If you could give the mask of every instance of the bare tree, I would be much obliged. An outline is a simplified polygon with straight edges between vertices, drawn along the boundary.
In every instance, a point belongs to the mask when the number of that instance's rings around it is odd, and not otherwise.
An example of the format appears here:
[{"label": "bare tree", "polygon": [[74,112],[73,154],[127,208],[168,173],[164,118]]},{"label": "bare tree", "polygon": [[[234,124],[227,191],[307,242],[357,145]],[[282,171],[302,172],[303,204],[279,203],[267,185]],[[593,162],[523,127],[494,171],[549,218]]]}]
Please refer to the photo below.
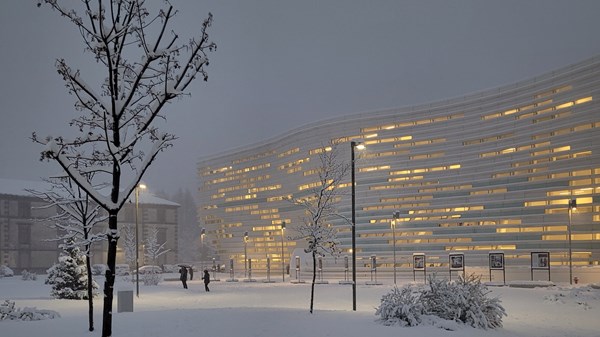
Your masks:
[{"label": "bare tree", "polygon": [[[207,81],[206,67],[208,63],[207,53],[215,49],[216,45],[210,42],[207,31],[213,22],[211,13],[198,27],[199,36],[181,43],[177,34],[170,32],[168,28],[176,12],[171,5],[152,15],[146,8],[145,0],[81,0],[78,7],[73,1],[43,0],[55,11],[75,25],[81,36],[86,49],[106,73],[105,80],[95,87],[85,82],[81,71],[72,69],[63,58],[56,61],[57,71],[63,78],[70,94],[75,97],[75,108],[83,114],[70,122],[79,134],[73,138],[59,136],[40,138],[34,133],[31,139],[43,145],[42,158],[54,161],[102,208],[108,213],[109,220],[106,281],[104,287],[103,329],[102,336],[112,336],[112,310],[116,255],[118,238],[117,215],[146,171],[159,153],[171,146],[175,136],[171,133],[160,131],[156,125],[157,121],[165,118],[161,112],[167,103],[185,94],[188,87],[198,76]],[[84,177],[91,172],[95,173],[93,182],[88,182]]]},{"label": "bare tree", "polygon": [[[93,280],[90,261],[91,247],[94,242],[106,240],[106,233],[93,233],[93,229],[100,223],[106,221],[106,216],[101,214],[101,209],[98,205],[94,204],[87,193],[86,193],[68,177],[57,177],[46,179],[50,190],[44,192],[33,190],[28,190],[29,193],[47,202],[42,208],[53,208],[57,209],[57,214],[45,219],[50,221],[50,226],[57,229],[59,234],[56,240],[63,241],[66,248],[82,247],[84,251],[87,274],[88,311],[89,331],[94,331],[93,310]],[[89,182],[90,175],[86,175],[87,182]]]},{"label": "bare tree", "polygon": [[314,295],[317,267],[317,257],[327,254],[334,255],[339,254],[337,232],[328,222],[333,218],[340,217],[346,219],[337,212],[336,204],[340,201],[342,192],[340,185],[347,175],[351,165],[337,160],[338,152],[337,147],[322,147],[319,157],[321,165],[316,169],[318,173],[318,180],[307,197],[299,198],[292,198],[293,202],[305,210],[305,214],[302,218],[302,223],[294,229],[299,234],[291,239],[298,240],[303,239],[307,241],[308,246],[305,250],[306,253],[311,253],[313,265],[310,304],[310,313],[313,312]]},{"label": "bare tree", "polygon": [[137,247],[136,242],[136,234],[133,226],[128,224],[124,228],[122,234],[124,235],[123,248],[124,256],[126,260],[130,267],[135,266],[135,255]]},{"label": "bare tree", "polygon": [[149,230],[148,235],[145,241],[145,258],[152,261],[152,265],[156,265],[157,258],[166,253],[170,251],[170,249],[165,249],[166,242],[160,243],[158,241],[158,236],[159,230],[156,226],[152,226]]}]

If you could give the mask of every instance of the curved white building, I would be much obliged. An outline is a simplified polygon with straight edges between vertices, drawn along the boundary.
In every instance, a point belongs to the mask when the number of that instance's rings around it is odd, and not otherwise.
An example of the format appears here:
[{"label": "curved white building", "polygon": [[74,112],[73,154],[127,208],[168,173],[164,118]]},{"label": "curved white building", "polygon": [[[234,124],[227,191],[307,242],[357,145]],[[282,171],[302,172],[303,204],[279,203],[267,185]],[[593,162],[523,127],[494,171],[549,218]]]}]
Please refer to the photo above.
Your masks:
[{"label": "curved white building", "polygon": [[[395,210],[400,213],[396,229],[397,268],[412,268],[412,253],[425,253],[428,267],[448,269],[448,253],[463,252],[467,265],[488,266],[489,251],[503,251],[507,266],[530,265],[531,252],[549,252],[551,266],[567,266],[571,246],[573,266],[599,265],[600,258],[600,56],[589,60],[522,82],[454,99],[428,104],[340,117],[306,125],[264,142],[201,159],[198,164],[200,183],[200,222],[222,260],[234,259],[238,271],[244,268],[244,248],[255,269],[264,269],[269,255],[273,269],[281,264],[282,242],[281,222],[285,220],[289,231],[299,222],[301,211],[282,198],[290,195],[301,196],[316,179],[312,170],[319,165],[318,152],[324,146],[337,142],[345,160],[350,160],[350,140],[362,139],[367,148],[356,155],[356,250],[359,269],[370,266],[369,256],[376,255],[379,270],[390,271],[393,265],[393,241],[390,226]],[[344,251],[347,255],[351,246],[351,226],[335,220],[332,225],[337,226]],[[350,176],[345,188],[349,194],[339,202],[339,211],[350,218]],[[285,239],[283,252],[286,265],[294,248],[303,246],[303,242],[289,242]],[[577,208],[572,213],[570,246],[569,241],[569,200],[576,200]],[[248,241],[244,242],[244,232],[248,232]]]}]

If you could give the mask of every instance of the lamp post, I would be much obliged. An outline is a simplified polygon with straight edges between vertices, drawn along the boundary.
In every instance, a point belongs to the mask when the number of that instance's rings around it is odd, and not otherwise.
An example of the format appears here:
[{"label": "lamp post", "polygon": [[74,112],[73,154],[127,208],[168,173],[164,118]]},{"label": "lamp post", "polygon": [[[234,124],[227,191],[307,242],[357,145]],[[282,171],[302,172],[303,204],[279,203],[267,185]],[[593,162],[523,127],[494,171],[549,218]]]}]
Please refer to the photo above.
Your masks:
[{"label": "lamp post", "polygon": [[247,247],[248,237],[248,233],[247,230],[244,234],[244,261],[245,275],[243,276],[247,277]]},{"label": "lamp post", "polygon": [[139,223],[138,219],[139,215],[139,190],[142,189],[142,190],[146,189],[146,185],[140,182],[135,189],[135,229],[136,233],[135,238],[135,245],[136,251],[135,255],[136,289],[136,295],[139,299],[139,238],[138,240],[139,234]]},{"label": "lamp post", "polygon": [[393,219],[391,225],[392,232],[393,236],[393,274],[394,284],[396,284],[396,240],[395,231],[398,219],[400,218],[400,212],[396,210],[393,214]]},{"label": "lamp post", "polygon": [[203,259],[203,261],[206,257],[205,250],[204,241],[206,234],[206,230],[205,228],[201,228],[200,239],[201,237],[201,259]]},{"label": "lamp post", "polygon": [[351,181],[352,217],[352,285],[353,307],[353,311],[356,311],[356,233],[355,226],[356,228],[355,213],[355,149],[361,150],[365,148],[361,142],[351,141]]},{"label": "lamp post", "polygon": [[570,199],[568,205],[568,216],[569,220],[568,229],[568,252],[569,274],[569,281],[571,285],[573,281],[572,272],[572,242],[571,236],[572,214],[573,210],[576,210],[577,206],[576,199]]},{"label": "lamp post", "polygon": [[281,225],[281,253],[282,273],[282,282],[285,282],[285,270],[284,251],[284,232],[286,228],[286,223],[284,220]]}]

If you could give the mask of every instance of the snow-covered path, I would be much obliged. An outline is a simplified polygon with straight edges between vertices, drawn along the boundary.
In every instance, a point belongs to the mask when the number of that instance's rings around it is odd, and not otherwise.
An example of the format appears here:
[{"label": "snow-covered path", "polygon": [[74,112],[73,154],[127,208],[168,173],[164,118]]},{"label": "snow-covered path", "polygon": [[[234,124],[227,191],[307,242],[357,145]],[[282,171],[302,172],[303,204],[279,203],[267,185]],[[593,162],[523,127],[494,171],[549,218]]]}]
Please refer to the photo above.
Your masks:
[{"label": "snow-covered path", "polygon": [[[336,337],[421,336],[435,337],[439,336],[530,337],[538,336],[555,337],[569,336],[593,337],[600,336],[600,290],[584,287],[559,287],[528,289],[503,287],[490,287],[493,296],[500,296],[508,314],[505,318],[503,329],[486,331],[463,327],[456,331],[449,331],[429,326],[412,328],[388,327],[375,323],[374,311],[382,295],[391,289],[392,285],[368,286],[359,284],[357,292],[357,313],[351,310],[351,286],[337,284],[317,285],[314,315],[308,313],[310,284],[254,283],[212,282],[210,294],[205,292],[199,280],[187,282],[190,289],[184,290],[178,281],[166,281],[157,286],[140,286],[140,298],[134,300],[134,313],[115,313],[113,317],[113,335],[133,337],[244,336],[278,337],[325,336]],[[18,277],[0,279],[0,300],[15,299],[17,307],[33,307],[58,311],[62,317],[58,319],[32,322],[0,321],[0,335],[13,337],[38,336],[100,336],[102,303],[100,297],[95,300],[95,332],[87,332],[87,301],[56,300],[49,297],[49,286],[43,285],[43,275],[36,281],[23,281]],[[117,291],[135,289],[131,284],[120,279],[117,283]]]}]

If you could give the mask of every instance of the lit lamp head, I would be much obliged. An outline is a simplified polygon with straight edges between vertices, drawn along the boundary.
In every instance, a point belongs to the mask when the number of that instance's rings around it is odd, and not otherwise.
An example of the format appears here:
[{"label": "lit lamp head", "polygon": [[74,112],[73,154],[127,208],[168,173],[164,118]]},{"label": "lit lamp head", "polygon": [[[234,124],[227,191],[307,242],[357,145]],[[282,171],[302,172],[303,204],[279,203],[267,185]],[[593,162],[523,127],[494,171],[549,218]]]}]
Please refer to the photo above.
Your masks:
[{"label": "lit lamp head", "polygon": [[353,148],[360,150],[364,150],[366,148],[363,142],[359,140],[352,140],[351,143],[352,148],[355,149]]},{"label": "lit lamp head", "polygon": [[286,223],[284,220],[281,224],[281,229],[284,230],[286,229]]},{"label": "lit lamp head", "polygon": [[248,232],[247,230],[244,234],[244,242],[247,242],[248,240]]},{"label": "lit lamp head", "polygon": [[140,189],[144,190],[148,187],[142,182],[140,182],[137,187]]},{"label": "lit lamp head", "polygon": [[576,210],[577,206],[577,204],[576,199],[571,199],[569,202],[569,209],[572,210]]}]

